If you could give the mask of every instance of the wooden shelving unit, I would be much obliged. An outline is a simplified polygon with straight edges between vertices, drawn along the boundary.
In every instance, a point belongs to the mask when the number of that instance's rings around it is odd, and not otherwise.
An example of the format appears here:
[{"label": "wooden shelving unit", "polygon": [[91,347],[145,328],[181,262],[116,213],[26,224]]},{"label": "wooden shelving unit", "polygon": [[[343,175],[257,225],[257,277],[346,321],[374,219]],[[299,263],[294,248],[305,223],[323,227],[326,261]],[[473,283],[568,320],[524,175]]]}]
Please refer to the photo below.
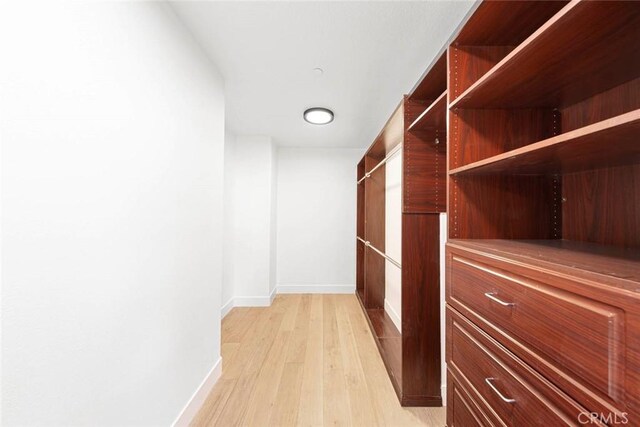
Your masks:
[{"label": "wooden shelving unit", "polygon": [[[569,4],[548,21],[449,104],[453,108],[483,108],[554,107],[572,104],[637,77],[634,71],[640,67],[640,20],[636,15],[638,5],[634,2],[617,1],[615,6],[605,1],[577,1]],[[626,29],[622,32],[618,31],[622,26]]]},{"label": "wooden shelving unit", "polygon": [[[421,82],[411,94],[405,97],[358,165],[357,262],[356,293],[365,313],[395,390],[403,406],[442,406],[441,385],[439,282],[439,213],[445,210],[446,201],[446,55],[441,55],[433,64]],[[385,260],[385,189],[386,159],[401,147],[402,155],[401,260]],[[385,268],[401,269],[401,332],[395,325],[385,310]],[[420,124],[409,130],[409,124],[416,122],[418,115]]]},{"label": "wooden shelving unit", "polygon": [[640,8],[636,2],[576,1],[566,3],[482,2],[448,48],[448,191],[449,241],[447,245],[447,307],[448,425],[541,425],[578,424],[581,413],[626,414],[630,425],[640,425],[640,198]]},{"label": "wooden shelving unit", "polygon": [[[640,162],[640,145],[638,138],[640,131],[640,110],[634,110],[627,113],[608,119],[535,143],[456,168],[450,171],[450,175],[493,174],[549,174],[573,172],[600,168],[604,165],[609,167],[633,164]],[[602,141],[611,141],[606,144]]]},{"label": "wooden shelving unit", "polygon": [[417,131],[427,129],[437,129],[446,130],[446,115],[447,103],[446,98],[447,92],[445,91],[431,104],[410,124],[407,130],[410,131]]}]

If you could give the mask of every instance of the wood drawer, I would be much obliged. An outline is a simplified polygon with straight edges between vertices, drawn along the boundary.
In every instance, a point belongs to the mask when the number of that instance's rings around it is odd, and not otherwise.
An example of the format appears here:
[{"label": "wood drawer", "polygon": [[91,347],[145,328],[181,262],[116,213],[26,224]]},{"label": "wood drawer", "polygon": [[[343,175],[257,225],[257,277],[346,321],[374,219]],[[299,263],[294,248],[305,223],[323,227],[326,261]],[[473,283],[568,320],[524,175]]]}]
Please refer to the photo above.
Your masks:
[{"label": "wood drawer", "polygon": [[[492,424],[510,426],[547,426],[578,425],[579,415],[588,412],[520,360],[508,352],[494,340],[450,307],[447,311],[447,327],[449,332],[447,346],[447,355],[448,367],[453,373],[451,385],[456,390],[456,380],[468,389],[473,401],[477,401],[485,410]],[[464,414],[458,416],[454,394],[454,409],[450,415],[452,421],[459,417],[469,418]]]},{"label": "wood drawer", "polygon": [[472,427],[493,426],[493,423],[489,420],[484,411],[480,409],[476,401],[472,398],[467,390],[463,387],[453,371],[448,368],[447,405],[447,427]]},{"label": "wood drawer", "polygon": [[629,425],[640,425],[640,333],[640,299],[637,291],[629,290],[627,282],[616,286],[616,280],[624,283],[624,278],[616,279],[582,271],[556,271],[549,267],[528,264],[526,259],[515,254],[507,256],[458,246],[450,243],[447,247],[447,284],[446,293],[447,303],[580,404],[591,411],[621,419],[629,418]]},{"label": "wood drawer", "polygon": [[523,277],[453,254],[451,262],[450,298],[453,304],[464,305],[522,342],[535,349],[546,358],[614,400],[618,400],[622,389],[621,383],[624,379],[621,346],[615,344],[620,341],[623,328],[624,313],[620,309],[569,293]]}]

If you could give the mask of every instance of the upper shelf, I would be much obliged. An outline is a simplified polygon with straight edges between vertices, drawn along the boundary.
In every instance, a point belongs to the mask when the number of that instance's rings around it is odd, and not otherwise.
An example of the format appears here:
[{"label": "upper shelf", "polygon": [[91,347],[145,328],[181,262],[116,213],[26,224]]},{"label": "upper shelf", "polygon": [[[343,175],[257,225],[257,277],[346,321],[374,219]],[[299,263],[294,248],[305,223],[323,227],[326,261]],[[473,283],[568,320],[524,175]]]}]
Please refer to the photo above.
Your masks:
[{"label": "upper shelf", "polygon": [[599,122],[541,141],[451,170],[449,175],[496,174],[502,173],[519,174],[543,174],[568,172],[628,164],[640,163],[640,110],[635,110],[630,112]]},{"label": "upper shelf", "polygon": [[408,131],[432,128],[435,129],[446,129],[446,113],[447,91],[445,91],[430,105],[425,109],[423,113],[414,120],[408,128]]},{"label": "upper shelf", "polygon": [[637,2],[579,0],[568,4],[451,103],[449,108],[476,108],[557,107],[569,105],[640,76],[640,8]]},{"label": "upper shelf", "polygon": [[420,81],[408,96],[409,99],[413,101],[419,101],[432,100],[439,96],[442,91],[447,88],[447,61],[446,52],[440,55],[429,68],[428,70]]},{"label": "upper shelf", "polygon": [[458,45],[469,46],[515,46],[524,40],[562,8],[569,1],[565,0],[521,0],[517,1],[482,1],[476,10],[456,36],[454,43]]}]

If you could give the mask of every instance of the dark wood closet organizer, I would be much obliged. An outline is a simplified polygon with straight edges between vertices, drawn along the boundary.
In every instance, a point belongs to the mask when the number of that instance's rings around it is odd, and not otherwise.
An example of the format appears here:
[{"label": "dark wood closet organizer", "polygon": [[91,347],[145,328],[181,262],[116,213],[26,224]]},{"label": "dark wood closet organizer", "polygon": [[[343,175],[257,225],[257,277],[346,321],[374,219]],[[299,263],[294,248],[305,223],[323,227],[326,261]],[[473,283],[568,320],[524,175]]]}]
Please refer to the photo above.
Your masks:
[{"label": "dark wood closet organizer", "polygon": [[[413,93],[405,97],[358,165],[357,238],[357,256],[356,293],[365,313],[395,390],[403,406],[442,406],[439,292],[439,213],[446,209],[446,56],[442,55],[433,65]],[[398,331],[384,309],[385,287],[385,159],[402,146],[402,202],[401,317],[402,331]]]},{"label": "dark wood closet organizer", "polygon": [[448,46],[448,240],[446,256],[448,426],[498,425],[510,426],[604,424],[640,425],[640,2],[572,1],[568,2],[483,2]]},{"label": "dark wood closet organizer", "polygon": [[394,386],[403,405],[440,405],[440,349],[438,301],[438,212],[448,211],[448,240],[446,252],[446,298],[447,422],[448,426],[538,425],[640,425],[640,2],[576,1],[482,1],[453,37],[444,55],[436,60],[412,94],[405,98],[358,166],[359,181],[398,144],[403,143],[402,284],[402,333],[398,332],[384,312],[384,259],[363,242],[384,252],[384,165],[358,184],[357,294],[368,318]]}]

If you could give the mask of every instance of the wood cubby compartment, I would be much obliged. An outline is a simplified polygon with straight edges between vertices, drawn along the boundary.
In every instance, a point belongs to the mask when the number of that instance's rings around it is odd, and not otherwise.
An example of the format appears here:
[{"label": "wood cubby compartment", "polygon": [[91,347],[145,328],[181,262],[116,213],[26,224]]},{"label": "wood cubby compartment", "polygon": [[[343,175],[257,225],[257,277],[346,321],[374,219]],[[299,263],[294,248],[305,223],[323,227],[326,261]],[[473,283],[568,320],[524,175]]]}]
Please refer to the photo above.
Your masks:
[{"label": "wood cubby compartment", "polygon": [[[356,280],[356,293],[365,313],[400,403],[405,406],[442,406],[441,379],[439,289],[439,213],[446,209],[446,54],[437,58],[411,94],[406,95],[358,165],[358,210],[357,214],[358,228]],[[397,268],[376,251],[385,252],[385,190],[386,158],[402,148],[401,261],[401,318],[402,330],[398,330],[385,310],[385,268]],[[410,130],[407,128],[420,117],[420,125]]]},{"label": "wood cubby compartment", "polygon": [[[631,425],[640,425],[639,375],[640,345],[640,308],[632,303],[640,300],[640,8],[637,2],[576,0],[569,2],[482,2],[448,47],[447,146],[449,241],[447,245],[447,287],[477,297],[488,311],[481,315],[447,293],[447,304],[454,316],[462,316],[518,356],[525,369],[536,371],[570,398],[581,411],[604,411],[628,414]],[[518,339],[533,331],[520,331],[516,325],[523,325],[527,304],[535,304],[533,293],[516,290],[517,285],[531,290],[533,285],[571,301],[597,318],[603,306],[625,326],[615,331],[603,327],[602,354],[582,355],[552,369],[555,358],[543,359],[551,347],[532,341],[524,343]],[[586,347],[602,337],[577,320],[568,333]],[[611,357],[612,363],[598,365],[598,369],[617,369],[610,379],[589,373],[589,368]],[[521,307],[496,317],[493,324],[487,316],[503,307]],[[572,319],[559,301],[557,318]],[[483,277],[481,293],[472,276]],[[449,424],[457,416],[454,409],[448,414]],[[576,301],[569,291],[585,299]],[[559,402],[551,401],[548,411]],[[487,414],[496,408],[490,403]]]},{"label": "wood cubby compartment", "polygon": [[[638,213],[637,189],[638,185],[637,165],[640,159],[640,8],[631,2],[576,1],[565,5],[520,43],[514,38],[515,48],[488,70],[485,58],[465,57],[466,62],[460,63],[458,40],[450,48],[449,113],[449,173],[452,182],[449,189],[450,233],[452,238],[497,238],[574,239],[628,247],[640,244],[638,222],[627,218]],[[585,202],[596,196],[599,204],[589,203],[592,213],[580,212]],[[462,30],[466,43],[474,39],[471,30]],[[624,232],[616,232],[623,224],[628,227]],[[478,71],[471,79],[469,70]]]}]

